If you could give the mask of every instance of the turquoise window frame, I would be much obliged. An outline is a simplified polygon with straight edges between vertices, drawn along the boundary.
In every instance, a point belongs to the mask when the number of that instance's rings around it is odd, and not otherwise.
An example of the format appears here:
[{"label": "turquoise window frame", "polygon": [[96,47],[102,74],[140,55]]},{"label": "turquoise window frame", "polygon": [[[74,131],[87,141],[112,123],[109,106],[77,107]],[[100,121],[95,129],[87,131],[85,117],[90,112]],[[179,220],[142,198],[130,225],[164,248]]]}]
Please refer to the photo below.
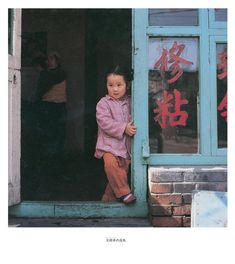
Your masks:
[{"label": "turquoise window frame", "polygon": [[213,155],[219,156],[223,156],[227,155],[227,148],[218,148],[218,139],[217,118],[218,113],[217,106],[218,108],[217,101],[217,74],[216,69],[217,71],[216,62],[216,45],[219,44],[227,44],[227,37],[225,36],[210,36],[210,62],[211,60],[210,69],[211,85],[210,87],[212,91],[211,90],[212,98],[211,97],[212,105],[212,115],[211,124],[212,128],[216,128],[213,130],[216,130],[212,134],[212,151]]},{"label": "turquoise window frame", "polygon": [[[210,24],[212,9],[198,9],[199,21],[199,26],[172,26],[162,27],[148,25],[148,9],[135,9],[135,21],[137,30],[135,39],[136,39],[134,50],[135,62],[134,68],[135,72],[134,76],[133,105],[133,112],[134,120],[138,128],[138,131],[134,139],[133,150],[135,159],[141,160],[143,164],[151,165],[227,165],[227,158],[226,151],[215,151],[215,143],[213,139],[217,136],[217,128],[215,122],[217,115],[215,111],[216,104],[212,106],[215,95],[215,83],[213,83],[210,76],[212,69],[212,63],[216,64],[210,57],[210,37],[214,35],[226,37],[227,33],[224,22],[224,27],[212,28]],[[199,137],[199,154],[160,154],[150,153],[149,148],[148,123],[148,38],[151,37],[199,37],[199,58],[200,62],[199,77],[199,99],[198,124],[199,129],[198,133]],[[134,169],[136,164],[134,163]]]},{"label": "turquoise window frame", "polygon": [[220,28],[222,29],[226,29],[227,27],[227,22],[225,21],[216,21],[215,18],[215,9],[209,9],[209,22],[210,28],[216,29]]}]

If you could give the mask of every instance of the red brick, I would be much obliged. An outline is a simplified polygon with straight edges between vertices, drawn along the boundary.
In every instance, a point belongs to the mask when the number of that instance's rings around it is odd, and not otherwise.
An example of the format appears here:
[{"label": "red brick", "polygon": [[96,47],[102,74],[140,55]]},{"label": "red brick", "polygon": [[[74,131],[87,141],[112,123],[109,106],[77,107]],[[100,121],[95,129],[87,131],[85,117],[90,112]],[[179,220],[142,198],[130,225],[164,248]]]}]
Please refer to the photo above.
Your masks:
[{"label": "red brick", "polygon": [[182,225],[182,217],[177,217],[177,216],[175,217],[153,217],[152,220],[152,225],[155,227],[181,227]]},{"label": "red brick", "polygon": [[182,195],[183,201],[183,203],[186,204],[191,204],[192,202],[192,194],[184,194]]},{"label": "red brick", "polygon": [[173,171],[169,168],[159,168],[161,169],[156,169],[151,175],[151,181],[154,182],[182,182],[184,179],[184,172],[180,171]]},{"label": "red brick", "polygon": [[219,191],[223,191],[223,192],[227,191],[227,183],[223,182],[216,182],[218,183],[212,182],[214,183],[198,183],[196,186],[197,190],[204,190]]},{"label": "red brick", "polygon": [[168,215],[166,216],[172,215],[172,208],[171,206],[167,206],[153,205],[155,206],[151,206],[150,209],[151,215],[155,216],[159,216]]},{"label": "red brick", "polygon": [[227,170],[224,166],[224,168],[219,167],[219,168],[204,166],[203,167],[199,166],[195,166],[193,172],[185,173],[185,181],[194,182],[226,182],[227,180]]},{"label": "red brick", "polygon": [[150,202],[154,204],[167,205],[178,205],[182,204],[182,195],[180,194],[169,194],[171,195],[165,194],[159,194],[157,195],[151,195],[150,198]]},{"label": "red brick", "polygon": [[175,183],[174,186],[174,192],[177,193],[189,193],[194,190],[195,190],[196,186],[196,184],[194,183]]},{"label": "red brick", "polygon": [[174,206],[173,209],[173,215],[182,215],[180,216],[187,215],[191,215],[191,205],[184,205],[182,206]]},{"label": "red brick", "polygon": [[183,226],[186,227],[191,227],[191,217],[183,217]]},{"label": "red brick", "polygon": [[172,193],[173,191],[173,187],[172,183],[152,183],[150,186],[150,191],[153,193]]}]

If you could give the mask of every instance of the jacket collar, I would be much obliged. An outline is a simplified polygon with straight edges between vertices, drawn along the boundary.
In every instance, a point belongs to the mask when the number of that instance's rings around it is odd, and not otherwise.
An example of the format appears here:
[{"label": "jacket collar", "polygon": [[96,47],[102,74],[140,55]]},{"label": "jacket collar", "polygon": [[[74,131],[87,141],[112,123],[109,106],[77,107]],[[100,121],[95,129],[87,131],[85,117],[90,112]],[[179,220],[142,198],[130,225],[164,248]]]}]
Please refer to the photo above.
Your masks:
[{"label": "jacket collar", "polygon": [[128,97],[130,96],[126,95],[120,99],[115,99],[110,96],[107,94],[106,93],[106,98],[109,100],[117,101],[124,102],[128,101]]}]

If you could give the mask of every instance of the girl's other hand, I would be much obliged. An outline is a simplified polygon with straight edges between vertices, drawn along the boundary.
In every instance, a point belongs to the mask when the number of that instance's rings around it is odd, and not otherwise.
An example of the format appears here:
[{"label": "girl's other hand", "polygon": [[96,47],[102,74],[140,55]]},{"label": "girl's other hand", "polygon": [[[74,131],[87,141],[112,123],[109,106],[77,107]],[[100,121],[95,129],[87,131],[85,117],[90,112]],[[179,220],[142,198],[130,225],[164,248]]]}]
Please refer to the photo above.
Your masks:
[{"label": "girl's other hand", "polygon": [[136,134],[136,130],[137,130],[136,126],[134,125],[132,121],[128,123],[126,127],[125,132],[127,135],[132,136]]}]

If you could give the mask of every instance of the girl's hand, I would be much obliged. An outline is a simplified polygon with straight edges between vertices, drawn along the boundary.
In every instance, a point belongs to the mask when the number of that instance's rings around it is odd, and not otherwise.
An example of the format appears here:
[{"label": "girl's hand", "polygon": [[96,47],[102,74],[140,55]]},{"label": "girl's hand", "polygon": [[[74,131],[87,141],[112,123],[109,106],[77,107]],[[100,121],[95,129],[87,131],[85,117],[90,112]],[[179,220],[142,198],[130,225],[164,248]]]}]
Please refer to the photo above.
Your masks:
[{"label": "girl's hand", "polygon": [[137,129],[136,126],[135,127],[132,121],[128,123],[125,129],[125,133],[130,136],[136,135],[135,134]]}]

